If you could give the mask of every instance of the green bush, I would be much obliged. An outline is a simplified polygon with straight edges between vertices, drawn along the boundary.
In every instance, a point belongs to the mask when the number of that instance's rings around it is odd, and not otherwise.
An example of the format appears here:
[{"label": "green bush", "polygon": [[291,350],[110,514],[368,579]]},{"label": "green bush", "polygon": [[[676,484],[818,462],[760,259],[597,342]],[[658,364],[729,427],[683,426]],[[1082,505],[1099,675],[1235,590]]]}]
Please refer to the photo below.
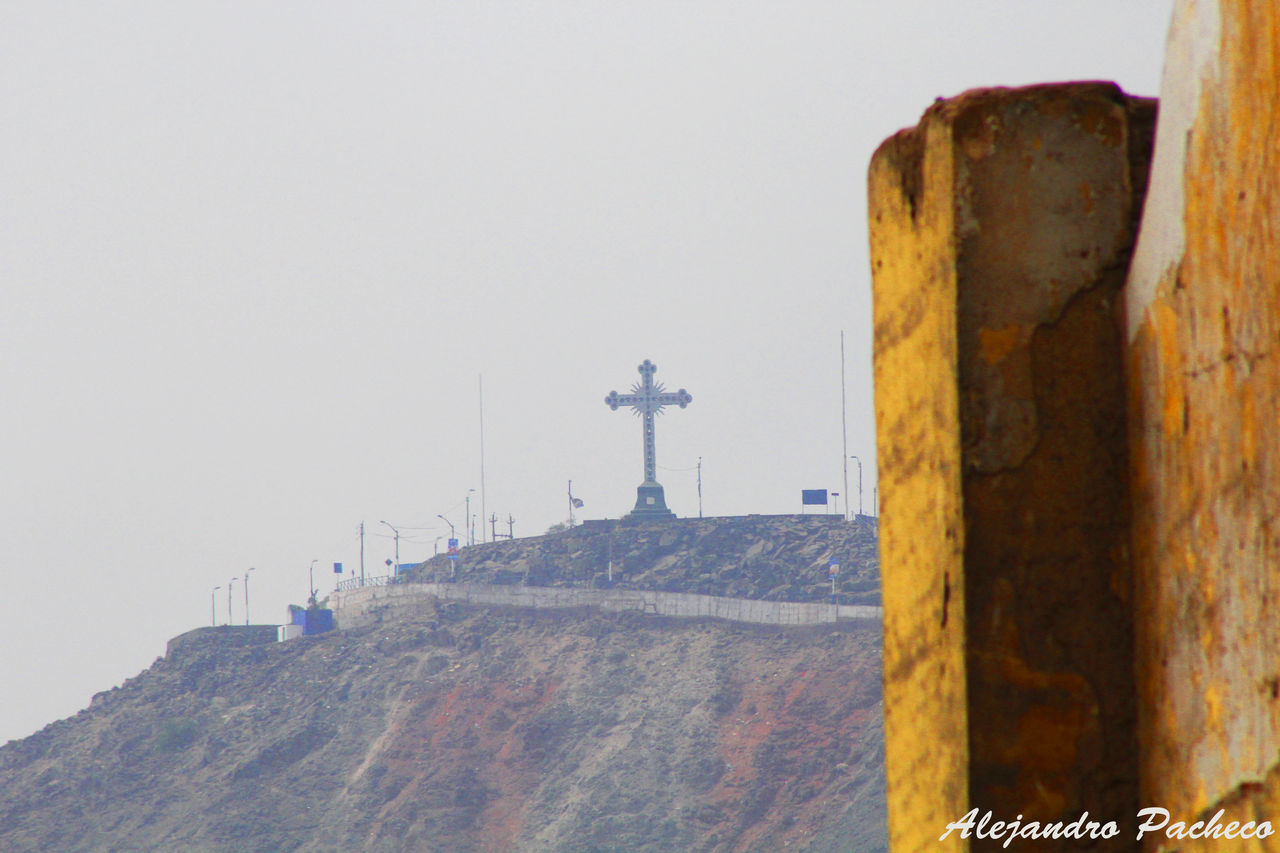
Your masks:
[{"label": "green bush", "polygon": [[165,721],[161,724],[154,738],[154,744],[157,751],[164,752],[174,752],[189,746],[195,741],[198,730],[198,725],[196,721],[188,718],[180,718]]}]

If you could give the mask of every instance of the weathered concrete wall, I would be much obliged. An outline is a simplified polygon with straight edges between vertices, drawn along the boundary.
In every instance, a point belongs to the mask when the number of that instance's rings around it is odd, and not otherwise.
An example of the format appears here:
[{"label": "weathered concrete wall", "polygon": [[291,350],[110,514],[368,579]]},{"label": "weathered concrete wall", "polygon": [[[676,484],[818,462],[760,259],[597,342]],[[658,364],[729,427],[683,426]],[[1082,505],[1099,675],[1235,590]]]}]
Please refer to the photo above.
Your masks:
[{"label": "weathered concrete wall", "polygon": [[410,583],[371,586],[335,592],[330,600],[339,628],[351,628],[373,621],[390,607],[400,613],[427,606],[432,598],[473,604],[546,609],[593,608],[608,612],[634,612],[686,618],[712,618],[738,622],[779,625],[812,625],[851,620],[880,621],[882,609],[874,606],[750,600],[658,591],[525,587],[501,585],[436,583]]},{"label": "weathered concrete wall", "polygon": [[[1276,617],[1280,600],[1280,364],[1275,347],[1280,339],[1280,5],[1270,0],[1184,0],[1176,6],[1162,91],[1162,111],[1150,194],[1126,295],[1140,708],[1144,799],[1187,819],[1222,805],[1234,813],[1280,819],[1280,623]],[[1220,840],[1200,848],[1186,841],[1182,849],[1224,849]],[[1275,835],[1266,845],[1248,849],[1280,849]]]},{"label": "weathered concrete wall", "polygon": [[[885,700],[891,842],[895,851],[968,849],[956,833],[940,844],[941,829],[976,805],[1001,817],[1043,821],[1136,812],[1137,790],[1125,478],[1126,468],[1121,336],[1115,302],[1125,274],[1147,170],[1155,105],[1105,84],[1072,84],[1015,90],[983,90],[933,105],[917,127],[888,139],[872,160],[869,182],[872,262],[875,288],[875,368],[882,518],[881,551],[885,609]],[[1015,841],[1008,849],[1064,850],[1069,841]],[[1129,833],[1094,849],[1134,849]]]}]

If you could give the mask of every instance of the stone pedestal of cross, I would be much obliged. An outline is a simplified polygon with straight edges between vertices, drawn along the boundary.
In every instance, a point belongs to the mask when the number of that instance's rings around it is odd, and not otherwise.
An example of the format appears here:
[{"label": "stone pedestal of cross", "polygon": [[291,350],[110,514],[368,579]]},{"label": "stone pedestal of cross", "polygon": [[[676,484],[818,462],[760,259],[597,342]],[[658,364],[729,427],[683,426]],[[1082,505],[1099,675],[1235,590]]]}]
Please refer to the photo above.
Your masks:
[{"label": "stone pedestal of cross", "polygon": [[604,399],[613,411],[622,406],[630,406],[643,419],[644,463],[644,482],[639,486],[636,505],[631,515],[642,518],[674,518],[674,514],[666,506],[663,487],[656,481],[656,451],[654,419],[666,405],[677,405],[684,409],[693,399],[684,388],[675,393],[666,393],[661,383],[654,383],[653,376],[657,369],[655,365],[647,359],[637,368],[643,379],[633,386],[630,394],[620,395],[614,390]]}]

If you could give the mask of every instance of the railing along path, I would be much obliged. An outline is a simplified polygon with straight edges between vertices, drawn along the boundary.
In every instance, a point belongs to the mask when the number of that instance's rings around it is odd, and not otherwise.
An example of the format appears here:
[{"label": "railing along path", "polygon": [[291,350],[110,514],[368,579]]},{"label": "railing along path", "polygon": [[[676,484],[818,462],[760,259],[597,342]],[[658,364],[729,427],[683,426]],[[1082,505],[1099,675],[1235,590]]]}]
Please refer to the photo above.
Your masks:
[{"label": "railing along path", "polygon": [[857,620],[881,621],[882,607],[867,605],[850,605],[822,602],[768,601],[649,590],[615,590],[458,583],[397,583],[385,578],[366,578],[362,586],[357,578],[341,584],[330,600],[339,627],[353,627],[371,620],[374,612],[388,607],[415,606],[433,598],[470,604],[545,609],[588,607],[615,612],[632,612],[688,618],[712,618],[744,623],[786,625],[815,625]]}]

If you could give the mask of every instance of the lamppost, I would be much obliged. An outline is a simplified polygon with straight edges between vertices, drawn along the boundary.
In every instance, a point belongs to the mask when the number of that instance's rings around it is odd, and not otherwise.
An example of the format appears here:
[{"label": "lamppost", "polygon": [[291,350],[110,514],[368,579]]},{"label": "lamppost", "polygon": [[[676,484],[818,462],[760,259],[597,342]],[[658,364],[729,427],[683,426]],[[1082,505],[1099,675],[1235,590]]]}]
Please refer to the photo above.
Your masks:
[{"label": "lamppost", "polygon": [[451,532],[449,537],[456,540],[456,531],[453,523],[446,518],[441,514],[437,514],[437,517],[444,521],[449,527]]},{"label": "lamppost", "polygon": [[228,584],[228,594],[227,598],[228,602],[228,626],[232,626],[234,623],[232,605],[232,597],[235,578],[233,577]]},{"label": "lamppost", "polygon": [[255,570],[254,567],[250,567],[243,577],[243,583],[245,603],[245,624],[247,627],[250,623],[249,604],[249,586],[248,588],[249,573]]},{"label": "lamppost", "polygon": [[859,517],[863,514],[862,493],[862,464],[859,458],[851,455],[849,458],[853,459],[858,465],[858,492],[859,496],[858,513]]},{"label": "lamppost", "polygon": [[438,555],[438,544],[441,539],[445,537],[442,536],[437,536],[434,543],[434,548],[433,555]]},{"label": "lamppost", "polygon": [[384,520],[379,522],[393,530],[395,546],[395,566],[394,571],[398,572],[400,562],[398,544],[400,534],[397,528]]},{"label": "lamppost", "polygon": [[216,628],[216,592],[221,589],[221,586],[216,586],[212,588],[211,597],[211,624]]},{"label": "lamppost", "polygon": [[310,594],[308,602],[309,606],[316,604],[316,589],[314,586],[314,567],[318,560],[312,559],[309,571],[309,584]]}]

